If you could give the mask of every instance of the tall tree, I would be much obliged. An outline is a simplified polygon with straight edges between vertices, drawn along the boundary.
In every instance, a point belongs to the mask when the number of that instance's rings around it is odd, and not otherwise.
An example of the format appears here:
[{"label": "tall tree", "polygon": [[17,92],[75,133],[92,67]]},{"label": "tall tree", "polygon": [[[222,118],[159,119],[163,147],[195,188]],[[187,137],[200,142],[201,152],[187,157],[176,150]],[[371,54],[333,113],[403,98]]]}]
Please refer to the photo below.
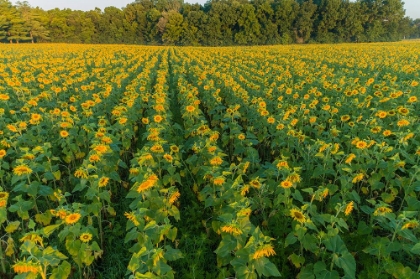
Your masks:
[{"label": "tall tree", "polygon": [[280,36],[280,40],[282,44],[287,44],[291,43],[295,41],[295,29],[294,27],[296,19],[298,15],[299,9],[299,4],[294,0],[279,0],[274,3],[274,17],[276,24],[278,28],[278,32]]},{"label": "tall tree", "polygon": [[271,0],[263,0],[261,1],[255,1],[253,4],[256,10],[255,13],[259,23],[260,27],[260,35],[258,39],[259,43],[266,44],[275,44],[280,43],[280,36],[277,29],[278,27],[274,16],[274,12]]},{"label": "tall tree", "polygon": [[298,43],[302,43],[307,42],[310,37],[313,30],[316,13],[317,8],[316,4],[314,4],[312,0],[305,0],[300,2],[300,6],[299,11],[296,22],[295,21],[296,40]]},{"label": "tall tree", "polygon": [[0,0],[0,42],[5,40],[7,39],[8,31],[11,25],[12,11],[12,4],[7,0]]},{"label": "tall tree", "polygon": [[9,21],[10,19],[10,26],[7,32],[7,40],[11,43],[15,42],[18,43],[22,41],[28,41],[31,39],[30,36],[30,29],[22,15],[22,13],[14,6],[12,6],[11,11],[8,15],[10,16]]},{"label": "tall tree", "polygon": [[29,30],[29,36],[32,43],[36,41],[44,41],[44,42],[49,40],[49,31],[45,27],[42,22],[41,15],[41,10],[32,8],[27,1],[21,2],[19,1],[15,4],[22,17],[24,21],[26,26]]},{"label": "tall tree", "polygon": [[316,41],[321,42],[330,43],[338,41],[338,33],[336,28],[340,21],[346,16],[342,4],[342,0],[318,0],[318,8],[317,12],[318,16],[317,20],[315,22],[316,27],[315,30],[315,36]]},{"label": "tall tree", "polygon": [[162,16],[165,18],[166,23],[162,31],[162,42],[166,45],[174,45],[179,43],[181,35],[182,35],[183,21],[183,16],[178,12],[174,10],[170,10],[169,12],[163,12]]},{"label": "tall tree", "polygon": [[241,4],[238,9],[238,23],[239,29],[235,36],[235,43],[242,45],[249,44],[247,45],[253,44],[257,44],[260,36],[260,25],[256,16],[254,8],[252,4]]}]

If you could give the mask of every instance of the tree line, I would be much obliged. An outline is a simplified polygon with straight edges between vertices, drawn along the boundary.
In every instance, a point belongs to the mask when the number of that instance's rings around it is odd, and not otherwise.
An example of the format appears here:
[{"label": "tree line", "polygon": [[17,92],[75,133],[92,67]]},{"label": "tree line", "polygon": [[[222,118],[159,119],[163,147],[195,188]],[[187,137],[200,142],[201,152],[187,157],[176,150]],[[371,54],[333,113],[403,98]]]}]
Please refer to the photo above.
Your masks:
[{"label": "tree line", "polygon": [[215,0],[210,0],[203,5],[185,3],[181,0],[138,0],[121,9],[113,7],[88,11],[61,9],[44,10],[38,7],[31,7],[28,2],[17,2],[15,6],[8,0],[0,0],[0,41],[6,43],[33,42],[98,43],[112,44],[117,43],[157,45],[176,45],[211,46],[307,43],[375,42],[380,41],[396,41],[407,38],[420,38],[420,19],[414,20],[406,16],[402,0]]}]

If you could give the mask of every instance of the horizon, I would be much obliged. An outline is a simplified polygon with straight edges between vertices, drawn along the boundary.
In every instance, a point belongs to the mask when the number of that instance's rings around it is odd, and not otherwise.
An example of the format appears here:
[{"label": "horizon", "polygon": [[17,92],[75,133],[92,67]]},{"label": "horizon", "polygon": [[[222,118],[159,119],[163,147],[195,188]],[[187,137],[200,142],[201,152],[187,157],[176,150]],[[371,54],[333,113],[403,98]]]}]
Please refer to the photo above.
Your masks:
[{"label": "horizon", "polygon": [[[121,1],[117,0],[92,0],[88,1],[78,0],[74,0],[70,2],[67,0],[57,0],[53,1],[43,0],[30,0],[26,2],[28,2],[31,7],[39,7],[45,10],[48,10],[57,8],[62,9],[69,8],[73,10],[80,10],[85,11],[94,10],[96,7],[102,10],[107,7],[113,6],[121,9],[125,7],[129,4],[135,2],[131,0],[125,0]],[[413,19],[420,18],[420,5],[418,4],[418,0],[405,0],[404,3],[405,15]],[[188,3],[193,4],[197,3],[203,5],[208,1],[204,0],[187,0],[184,2]],[[18,1],[11,1],[14,6]]]}]

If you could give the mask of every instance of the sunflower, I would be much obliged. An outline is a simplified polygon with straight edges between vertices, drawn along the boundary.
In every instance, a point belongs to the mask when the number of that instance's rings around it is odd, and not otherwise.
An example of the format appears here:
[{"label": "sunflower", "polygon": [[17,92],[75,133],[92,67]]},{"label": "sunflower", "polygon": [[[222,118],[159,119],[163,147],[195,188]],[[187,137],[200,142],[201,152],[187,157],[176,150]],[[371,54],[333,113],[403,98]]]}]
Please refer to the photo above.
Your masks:
[{"label": "sunflower", "polygon": [[156,145],[153,145],[150,149],[152,152],[157,153],[163,153],[164,151],[163,147],[159,144],[154,144]]},{"label": "sunflower", "polygon": [[13,171],[14,174],[20,176],[24,175],[28,175],[32,173],[32,169],[27,166],[28,165],[21,164],[23,165],[19,165],[14,168]]},{"label": "sunflower", "polygon": [[123,125],[129,120],[125,117],[121,117],[120,119],[119,117],[118,123],[122,125]]},{"label": "sunflower", "polygon": [[32,114],[31,115],[31,121],[33,122],[37,122],[35,123],[39,122],[42,118],[42,116],[40,114],[34,113]]},{"label": "sunflower", "polygon": [[193,113],[195,111],[195,107],[190,105],[188,106],[186,106],[186,111],[189,113]]},{"label": "sunflower", "polygon": [[267,244],[258,249],[256,251],[253,255],[253,259],[258,259],[264,257],[269,257],[275,255],[277,255],[276,254],[272,245],[271,244]]},{"label": "sunflower", "polygon": [[268,119],[267,117],[267,121],[270,125],[271,124],[275,123],[275,118],[273,117],[269,117]]},{"label": "sunflower", "polygon": [[379,111],[378,111],[376,115],[380,118],[382,119],[386,117],[388,114],[386,111],[381,111],[383,110]]},{"label": "sunflower", "polygon": [[99,187],[104,187],[108,184],[109,180],[109,178],[107,177],[102,177],[100,178],[98,183]]},{"label": "sunflower", "polygon": [[0,200],[7,200],[9,196],[9,193],[5,192],[0,192]]},{"label": "sunflower", "polygon": [[60,137],[65,138],[69,136],[69,133],[65,130],[61,130],[60,133]]},{"label": "sunflower", "polygon": [[172,162],[173,158],[170,154],[166,154],[162,156],[164,157],[163,158],[168,162]]},{"label": "sunflower", "polygon": [[92,234],[88,233],[82,233],[79,238],[82,242],[86,243],[92,240]]},{"label": "sunflower", "polygon": [[382,134],[386,137],[390,136],[392,133],[390,130],[385,130],[385,132],[384,130]]},{"label": "sunflower", "polygon": [[357,174],[352,180],[352,183],[356,183],[362,180],[363,180],[364,176],[364,174],[362,173]]},{"label": "sunflower", "polygon": [[221,226],[221,231],[227,233],[231,234],[235,236],[242,234],[242,230],[239,228],[234,224],[228,224],[230,225],[226,225],[222,227]]},{"label": "sunflower", "polygon": [[1,159],[7,154],[6,150],[2,149],[0,151],[0,159]]},{"label": "sunflower", "polygon": [[346,159],[345,162],[346,164],[350,164],[353,159],[356,158],[356,155],[352,153],[350,154],[349,155]]},{"label": "sunflower", "polygon": [[76,170],[74,174],[75,177],[78,178],[82,178],[84,179],[88,178],[89,175],[88,174],[86,171],[80,168]]},{"label": "sunflower", "polygon": [[136,226],[140,225],[140,224],[133,212],[127,213],[129,212],[125,212],[124,215],[127,219],[131,221]]},{"label": "sunflower", "polygon": [[210,160],[210,164],[213,166],[218,166],[222,164],[223,162],[222,158],[218,157],[220,156],[216,156],[214,157]]},{"label": "sunflower", "polygon": [[345,212],[344,212],[347,217],[353,210],[354,208],[354,202],[352,201],[350,202],[346,205]]},{"label": "sunflower", "polygon": [[91,163],[95,163],[100,161],[101,159],[100,155],[98,154],[94,154],[90,156],[89,155],[89,160]]},{"label": "sunflower", "polygon": [[397,126],[400,127],[408,126],[410,123],[409,121],[405,119],[402,119],[397,122]]},{"label": "sunflower", "polygon": [[214,178],[213,183],[214,185],[219,186],[223,185],[225,182],[225,178],[223,177],[216,177],[218,178]]},{"label": "sunflower", "polygon": [[163,117],[160,115],[156,115],[153,117],[154,121],[154,122],[159,123],[163,120]]},{"label": "sunflower", "polygon": [[92,149],[95,151],[100,154],[106,153],[109,149],[110,148],[106,145],[100,144],[98,145],[97,145]]},{"label": "sunflower", "polygon": [[392,209],[389,208],[384,206],[379,206],[381,207],[376,208],[373,214],[375,216],[382,216],[386,214],[387,213],[392,213]]},{"label": "sunflower", "polygon": [[413,221],[409,221],[403,225],[401,229],[404,230],[410,228],[415,228],[419,226],[419,222],[416,220],[411,220]]},{"label": "sunflower", "polygon": [[307,220],[305,216],[301,210],[297,209],[291,209],[290,212],[290,216],[295,220],[301,223],[305,223]]},{"label": "sunflower", "polygon": [[408,103],[413,103],[418,101],[416,100],[418,100],[416,96],[410,96],[408,100]]},{"label": "sunflower", "polygon": [[170,146],[171,151],[174,153],[178,153],[179,151],[179,147],[175,145],[171,145],[173,146]]},{"label": "sunflower", "polygon": [[399,109],[398,107],[398,111],[401,115],[406,116],[408,113],[409,115],[409,109],[408,109],[404,107],[400,107]]},{"label": "sunflower", "polygon": [[243,140],[247,137],[242,133],[238,135],[238,139],[241,140]]},{"label": "sunflower", "polygon": [[67,215],[64,220],[65,220],[65,223],[69,225],[77,223],[81,217],[81,214],[77,213],[72,213],[68,215]]},{"label": "sunflower", "polygon": [[364,141],[360,140],[356,143],[356,147],[359,149],[364,149],[368,147],[368,144]]},{"label": "sunflower", "polygon": [[39,273],[42,271],[42,267],[38,264],[32,263],[34,262],[18,261],[11,267],[13,267],[13,271],[18,274],[26,273],[30,273],[35,274]]},{"label": "sunflower", "polygon": [[288,169],[289,167],[288,162],[283,160],[280,160],[276,165],[277,168],[279,169],[284,168]]},{"label": "sunflower", "polygon": [[348,115],[342,115],[344,116],[340,116],[342,117],[340,118],[342,122],[348,122],[346,121],[350,120],[350,116]]},{"label": "sunflower", "polygon": [[0,100],[2,101],[6,101],[10,99],[9,95],[5,94],[0,94]]},{"label": "sunflower", "polygon": [[171,195],[169,199],[169,203],[172,204],[176,202],[177,201],[181,194],[177,191],[175,192]]},{"label": "sunflower", "polygon": [[293,183],[292,182],[288,180],[285,180],[281,182],[280,185],[281,187],[287,189],[287,188],[291,188],[293,185]]},{"label": "sunflower", "polygon": [[276,128],[278,130],[283,130],[285,127],[285,125],[281,123],[277,125]]},{"label": "sunflower", "polygon": [[16,126],[10,124],[6,126],[8,130],[10,130],[12,132],[17,133],[18,132],[18,128],[17,130]]}]

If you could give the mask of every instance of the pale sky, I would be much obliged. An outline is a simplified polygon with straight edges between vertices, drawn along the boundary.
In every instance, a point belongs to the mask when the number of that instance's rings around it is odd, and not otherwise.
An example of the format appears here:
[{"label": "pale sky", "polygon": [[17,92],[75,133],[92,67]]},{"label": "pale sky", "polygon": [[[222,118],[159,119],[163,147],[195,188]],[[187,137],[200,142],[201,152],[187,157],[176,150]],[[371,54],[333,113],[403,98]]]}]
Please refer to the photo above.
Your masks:
[{"label": "pale sky", "polygon": [[[113,6],[120,8],[124,7],[128,4],[134,2],[134,0],[28,0],[28,3],[33,7],[38,6],[46,10],[53,9],[57,7],[61,9],[66,8],[70,8],[74,10],[92,10],[96,7],[101,8],[102,10],[106,7]],[[405,4],[406,15],[414,19],[416,18],[420,18],[420,0],[404,0]],[[184,0],[185,2],[192,3],[197,3],[204,4],[207,0]],[[12,1],[14,4],[18,1]]]}]

